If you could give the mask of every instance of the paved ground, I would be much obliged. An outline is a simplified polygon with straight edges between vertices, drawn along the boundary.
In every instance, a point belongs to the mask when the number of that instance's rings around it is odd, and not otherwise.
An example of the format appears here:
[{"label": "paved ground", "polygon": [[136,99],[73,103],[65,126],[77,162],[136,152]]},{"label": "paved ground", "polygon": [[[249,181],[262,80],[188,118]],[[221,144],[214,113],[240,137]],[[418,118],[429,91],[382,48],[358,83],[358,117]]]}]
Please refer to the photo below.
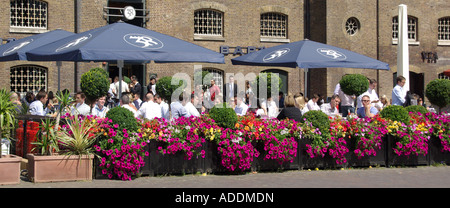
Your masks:
[{"label": "paved ground", "polygon": [[424,166],[425,167],[405,168],[386,168],[382,167],[378,168],[333,170],[310,170],[293,171],[270,173],[250,173],[243,175],[194,175],[174,176],[144,177],[138,178],[132,181],[100,180],[72,182],[38,183],[32,183],[24,179],[17,185],[0,186],[0,188],[450,188],[450,166],[442,166],[438,167]]}]

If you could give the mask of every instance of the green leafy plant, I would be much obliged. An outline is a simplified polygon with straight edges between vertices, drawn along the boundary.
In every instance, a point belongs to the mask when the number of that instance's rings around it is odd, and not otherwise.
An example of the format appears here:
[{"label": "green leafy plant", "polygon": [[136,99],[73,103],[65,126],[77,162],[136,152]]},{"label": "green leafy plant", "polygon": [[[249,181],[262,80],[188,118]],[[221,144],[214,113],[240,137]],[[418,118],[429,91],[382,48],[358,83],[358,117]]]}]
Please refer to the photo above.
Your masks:
[{"label": "green leafy plant", "polygon": [[408,111],[402,106],[395,105],[391,105],[384,108],[383,109],[380,113],[381,117],[384,118],[389,119],[393,121],[396,121],[401,122],[406,124],[409,123],[410,118],[409,115]]},{"label": "green leafy plant", "polygon": [[209,117],[213,119],[218,126],[225,128],[235,129],[235,126],[238,120],[238,118],[235,112],[228,103],[221,103],[216,105],[209,111]]},{"label": "green leafy plant", "polygon": [[109,88],[110,83],[109,80],[109,74],[104,69],[100,68],[93,68],[88,71],[89,72],[84,73],[81,77],[80,87],[83,93],[85,94],[89,104],[93,102],[98,98],[102,96],[107,95]]},{"label": "green leafy plant", "polygon": [[56,93],[56,97],[60,106],[57,112],[56,119],[55,128],[54,126],[54,131],[57,131],[59,127],[61,116],[66,109],[66,107],[70,106],[70,104],[75,100],[70,96],[70,92],[68,91],[65,93]]},{"label": "green leafy plant", "polygon": [[[258,97],[262,96],[261,95],[260,89],[259,86],[262,85],[262,86],[266,85],[267,87],[267,96],[270,96],[272,91],[276,92],[277,97],[279,93],[279,92],[283,85],[283,83],[281,79],[278,75],[277,73],[273,73],[271,72],[267,73],[263,72],[265,73],[260,73],[260,75],[256,77],[256,79],[251,83],[251,87],[254,89],[257,89]],[[278,85],[272,84],[272,81],[275,81],[275,84],[277,79],[278,81]]]},{"label": "green leafy plant", "polygon": [[[156,84],[156,90],[161,97],[162,98],[168,101],[168,103],[171,103],[172,94],[174,93],[176,89],[180,88],[180,86],[183,90],[187,85],[186,81],[181,80],[181,79],[169,77],[161,77]],[[177,83],[179,84],[172,85],[172,82]]]},{"label": "green leafy plant", "polygon": [[81,156],[94,154],[95,150],[94,151],[93,144],[95,143],[96,139],[99,134],[94,132],[93,130],[97,122],[93,122],[89,119],[81,119],[77,116],[72,116],[65,118],[67,124],[64,126],[68,129],[63,129],[57,132],[57,135],[59,143],[62,147],[60,153],[67,155],[77,155]]},{"label": "green leafy plant", "polygon": [[364,76],[360,74],[350,74],[345,76],[339,81],[341,89],[345,94],[350,95],[354,95],[358,97],[360,95],[367,91],[369,87],[369,83],[367,78]]},{"label": "green leafy plant", "polygon": [[[15,104],[10,100],[11,93],[7,91],[5,90],[7,89],[0,89],[0,139],[5,138],[10,139],[10,131],[14,129],[15,125],[15,117],[16,113],[17,113]],[[0,157],[1,159],[1,155],[0,153]]]},{"label": "green leafy plant", "polygon": [[428,111],[425,107],[418,105],[410,105],[412,106],[408,106],[405,108],[407,111],[408,112],[412,112],[416,113],[419,112],[423,115],[426,115],[424,114],[428,113]]},{"label": "green leafy plant", "polygon": [[432,81],[426,86],[425,95],[431,103],[439,107],[439,112],[441,112],[441,108],[442,108],[450,104],[450,80],[442,79],[437,79]]},{"label": "green leafy plant", "polygon": [[46,120],[42,120],[39,126],[39,129],[37,133],[38,137],[37,136],[37,141],[33,143],[36,147],[32,149],[34,150],[37,149],[41,155],[51,155],[56,152],[59,152],[58,140],[55,131],[54,127],[56,123],[55,121],[49,118],[44,119]]},{"label": "green leafy plant", "polygon": [[126,129],[130,132],[136,132],[138,129],[139,124],[131,111],[125,108],[121,107],[114,107],[107,112],[106,117],[110,119],[111,119],[113,124],[118,124],[120,129]]},{"label": "green leafy plant", "polygon": [[330,127],[330,121],[328,117],[324,112],[315,110],[316,111],[309,111],[303,115],[302,119],[305,123],[306,121],[312,123],[313,127],[318,128],[323,133],[328,131]]}]

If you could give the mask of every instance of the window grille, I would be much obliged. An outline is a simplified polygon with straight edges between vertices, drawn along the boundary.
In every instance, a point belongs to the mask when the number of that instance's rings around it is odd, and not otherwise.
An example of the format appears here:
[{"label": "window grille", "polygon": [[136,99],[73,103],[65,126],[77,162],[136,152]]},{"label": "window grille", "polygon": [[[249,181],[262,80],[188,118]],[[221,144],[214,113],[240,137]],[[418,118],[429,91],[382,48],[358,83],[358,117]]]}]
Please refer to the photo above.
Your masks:
[{"label": "window grille", "polygon": [[[417,41],[417,33],[418,35],[417,27],[418,29],[417,25],[418,19],[414,17],[410,16],[408,16],[408,39],[411,41]],[[394,40],[398,40],[399,31],[399,27],[398,16],[397,16],[393,18],[392,25],[392,36]]]},{"label": "window grille", "polygon": [[42,1],[36,0],[10,0],[10,26],[13,27],[28,28],[32,28],[47,29],[47,16],[48,12],[47,7],[48,7],[47,3]]},{"label": "window grille", "polygon": [[278,13],[263,13],[262,15],[261,13],[260,24],[260,33],[261,37],[276,38],[287,38],[287,15],[282,14]]},{"label": "window grille", "polygon": [[351,17],[346,21],[345,28],[348,35],[352,36],[356,34],[359,31],[360,27],[360,23],[358,19],[357,18]]},{"label": "window grille", "polygon": [[19,66],[14,66],[10,68],[10,87],[11,91],[17,92],[23,94],[30,91],[36,94],[42,89],[47,90],[47,68],[31,65],[21,65]]},{"label": "window grille", "polygon": [[215,10],[203,9],[194,12],[194,34],[197,35],[206,35],[219,36],[223,36],[223,13]]},{"label": "window grille", "polygon": [[445,18],[440,18],[438,21],[438,40],[441,40],[450,41],[450,17],[443,17]]}]

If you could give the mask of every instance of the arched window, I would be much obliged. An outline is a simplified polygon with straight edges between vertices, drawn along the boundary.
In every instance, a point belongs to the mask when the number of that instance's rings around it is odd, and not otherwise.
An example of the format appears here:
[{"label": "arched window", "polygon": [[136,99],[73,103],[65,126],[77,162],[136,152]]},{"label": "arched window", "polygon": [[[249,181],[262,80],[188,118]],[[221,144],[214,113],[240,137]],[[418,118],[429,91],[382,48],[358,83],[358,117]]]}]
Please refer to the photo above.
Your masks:
[{"label": "arched window", "polygon": [[194,35],[198,35],[219,36],[223,36],[223,13],[219,11],[215,10],[207,9],[199,9],[194,12]]},{"label": "arched window", "polygon": [[[410,42],[413,41],[413,42],[418,41],[418,18],[411,16],[408,15],[408,38]],[[398,16],[394,16],[392,22],[392,37],[394,41],[394,42],[398,41],[399,31],[399,23]]]},{"label": "arched window", "polygon": [[356,34],[360,29],[360,23],[358,19],[354,17],[352,17],[347,20],[345,25],[345,29],[348,35],[352,36]]},{"label": "arched window", "polygon": [[23,94],[30,91],[36,94],[42,89],[47,90],[47,68],[41,66],[31,65],[20,65],[18,66],[14,66],[10,68],[10,87],[11,91],[17,92]]},{"label": "arched window", "polygon": [[288,20],[288,16],[280,13],[268,12],[269,13],[265,13],[261,14],[260,21],[260,32],[261,38],[287,38]]},{"label": "arched window", "polygon": [[39,32],[43,30],[47,30],[48,19],[48,6],[47,2],[42,1],[38,0],[10,0],[10,30],[14,32]]}]

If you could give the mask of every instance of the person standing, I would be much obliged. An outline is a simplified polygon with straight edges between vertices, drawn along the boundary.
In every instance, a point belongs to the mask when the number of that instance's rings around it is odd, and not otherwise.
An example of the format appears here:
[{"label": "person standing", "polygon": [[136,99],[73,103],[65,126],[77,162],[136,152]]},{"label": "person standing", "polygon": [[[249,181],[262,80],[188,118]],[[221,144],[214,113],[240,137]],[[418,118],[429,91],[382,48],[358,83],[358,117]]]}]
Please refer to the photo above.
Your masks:
[{"label": "person standing", "polygon": [[[125,81],[124,82],[122,77],[122,80],[118,80],[115,84],[116,94],[116,99],[119,100],[121,99],[119,91],[122,95],[127,92],[130,92],[128,85]],[[119,86],[120,82],[122,83],[121,86],[121,91],[119,90]]]},{"label": "person standing", "polygon": [[341,88],[339,83],[338,83],[335,88],[334,93],[336,95],[338,95],[341,101],[339,109],[342,114],[343,117],[347,117],[350,114],[355,113],[355,109],[354,104],[356,97],[355,95],[348,95],[343,92]]},{"label": "person standing", "polygon": [[146,99],[147,101],[142,104],[138,111],[139,117],[141,117],[144,119],[152,120],[156,118],[161,118],[162,116],[161,106],[157,103],[154,102],[154,97],[152,93],[150,92],[149,91],[146,95]]},{"label": "person standing", "polygon": [[152,92],[154,96],[155,95],[157,94],[156,89],[156,77],[152,76],[150,78],[150,82],[147,86],[147,92]]},{"label": "person standing", "polygon": [[224,91],[224,102],[230,102],[231,99],[237,96],[237,85],[238,84],[234,83],[234,78],[231,74],[231,76],[229,76],[229,83],[226,84]]},{"label": "person standing", "polygon": [[[200,114],[196,107],[195,107],[198,103],[198,98],[193,92],[190,97],[190,101],[185,104],[187,105],[184,106],[188,114],[188,117],[192,116],[199,117],[200,117]],[[183,99],[188,99],[187,96]]]},{"label": "person standing", "polygon": [[131,84],[130,91],[134,96],[134,94],[138,94],[139,96],[141,95],[142,87],[140,83],[138,81],[136,76],[134,75],[132,75],[131,78]]},{"label": "person standing", "polygon": [[393,89],[392,92],[392,105],[398,105],[403,106],[403,105],[406,101],[405,96],[406,98],[406,92],[404,88],[403,88],[406,82],[406,78],[402,76],[398,76],[396,80],[397,84]]},{"label": "person standing", "polygon": [[216,85],[215,84],[215,80],[213,79],[210,81],[211,85],[209,89],[210,95],[210,99],[213,103],[214,101],[215,103],[216,97],[219,97],[220,91],[219,87]]},{"label": "person standing", "polygon": [[131,111],[136,119],[139,115],[137,111],[129,105],[130,103],[130,98],[128,94],[124,94],[121,96],[120,103],[120,107],[123,107]]},{"label": "person standing", "polygon": [[160,105],[161,109],[161,114],[162,118],[166,119],[167,120],[171,119],[170,118],[169,105],[163,100],[159,94],[156,94],[154,97],[156,103]]},{"label": "person standing", "polygon": [[172,117],[172,119],[176,119],[180,117],[187,117],[189,116],[184,106],[185,100],[184,102],[184,97],[183,93],[179,95],[179,100],[176,101],[171,103],[170,106]]},{"label": "person standing", "polygon": [[382,106],[382,104],[380,101],[375,89],[376,89],[377,85],[377,81],[374,79],[369,79],[369,86],[368,90],[357,98],[357,108],[359,108],[363,107],[363,104],[361,100],[362,98],[362,96],[367,95],[370,97],[371,102],[376,109],[377,107],[377,110],[381,110]]}]

